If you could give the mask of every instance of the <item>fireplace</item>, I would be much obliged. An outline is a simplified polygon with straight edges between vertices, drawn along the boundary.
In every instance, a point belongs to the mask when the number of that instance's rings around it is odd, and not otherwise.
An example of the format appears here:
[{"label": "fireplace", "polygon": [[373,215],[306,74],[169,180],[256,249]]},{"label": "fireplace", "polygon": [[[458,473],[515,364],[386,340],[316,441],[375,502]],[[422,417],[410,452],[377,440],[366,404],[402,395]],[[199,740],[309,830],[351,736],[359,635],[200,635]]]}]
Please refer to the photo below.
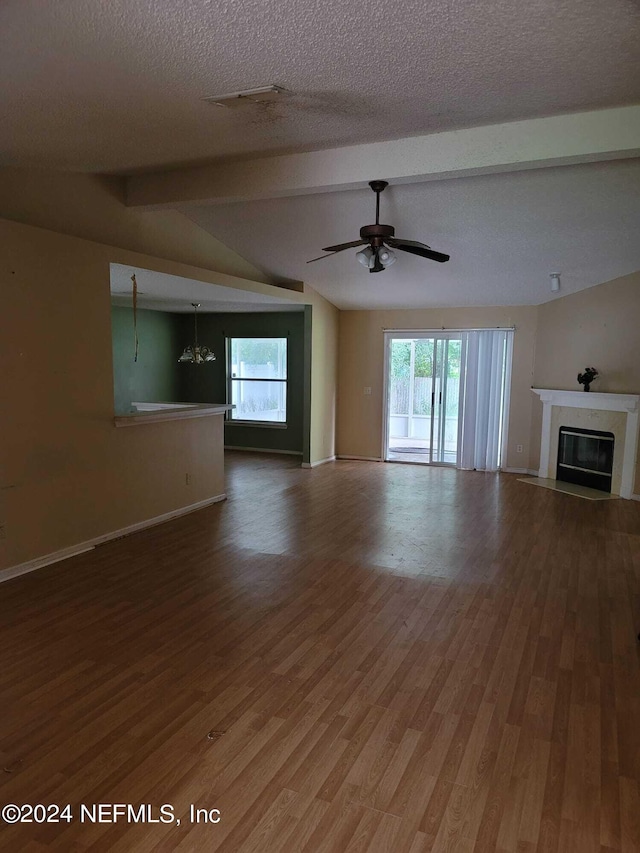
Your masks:
[{"label": "fireplace", "polygon": [[565,426],[561,426],[559,432],[556,480],[577,484],[611,493],[615,437],[611,432]]},{"label": "fireplace", "polygon": [[[558,479],[558,461],[562,462],[565,473],[581,468],[592,469],[595,461],[596,474],[611,473],[610,484],[604,490],[627,499],[632,498],[640,427],[640,395],[599,392],[583,392],[548,389],[531,389],[539,396],[543,406],[540,454],[539,479]],[[601,437],[596,450],[586,451],[587,443],[583,443],[579,448],[580,457],[577,464],[566,460],[559,450],[560,430],[562,426],[579,435],[573,437],[574,444],[579,440],[595,435]],[[605,453],[605,444],[602,440],[602,432],[607,439],[613,436],[614,441],[607,442],[612,458],[612,466],[610,472],[602,470],[601,455]],[[602,479],[596,487],[602,489]]]}]

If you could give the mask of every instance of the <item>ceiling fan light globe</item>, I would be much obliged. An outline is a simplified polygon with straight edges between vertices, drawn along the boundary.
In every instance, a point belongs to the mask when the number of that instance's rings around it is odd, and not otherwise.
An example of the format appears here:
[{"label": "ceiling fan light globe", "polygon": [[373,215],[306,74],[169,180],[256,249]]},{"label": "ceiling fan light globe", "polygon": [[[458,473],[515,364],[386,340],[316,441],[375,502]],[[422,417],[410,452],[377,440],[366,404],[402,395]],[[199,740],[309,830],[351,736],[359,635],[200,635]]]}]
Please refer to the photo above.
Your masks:
[{"label": "ceiling fan light globe", "polygon": [[375,262],[375,259],[373,251],[370,246],[368,246],[356,254],[356,257],[361,264],[367,268],[371,268]]},{"label": "ceiling fan light globe", "polygon": [[396,254],[391,250],[384,247],[378,253],[378,258],[380,262],[385,268],[393,264],[397,259]]}]

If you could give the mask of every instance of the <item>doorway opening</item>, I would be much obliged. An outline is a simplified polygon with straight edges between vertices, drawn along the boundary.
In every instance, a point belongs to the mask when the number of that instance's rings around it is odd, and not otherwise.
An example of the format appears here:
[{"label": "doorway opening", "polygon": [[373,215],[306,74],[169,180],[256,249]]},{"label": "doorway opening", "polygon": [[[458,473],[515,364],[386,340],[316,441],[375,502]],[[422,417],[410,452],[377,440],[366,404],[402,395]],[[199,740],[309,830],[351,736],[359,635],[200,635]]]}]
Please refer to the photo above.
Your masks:
[{"label": "doorway opening", "polygon": [[390,358],[388,382],[388,438],[386,460],[391,461],[416,462],[430,464],[456,465],[458,457],[458,440],[462,339],[430,336],[410,339],[393,337],[390,342]]},{"label": "doorway opening", "polygon": [[506,441],[513,329],[486,329],[481,330],[385,332],[385,401],[383,457],[385,461],[438,465],[481,470],[499,470]]}]

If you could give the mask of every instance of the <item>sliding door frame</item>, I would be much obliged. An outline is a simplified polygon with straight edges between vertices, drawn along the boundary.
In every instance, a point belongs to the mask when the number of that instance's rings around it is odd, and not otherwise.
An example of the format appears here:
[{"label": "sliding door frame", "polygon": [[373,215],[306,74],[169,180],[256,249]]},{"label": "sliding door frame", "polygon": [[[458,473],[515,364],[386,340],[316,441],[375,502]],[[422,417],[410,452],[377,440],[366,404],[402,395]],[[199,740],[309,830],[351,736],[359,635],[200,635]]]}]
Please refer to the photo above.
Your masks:
[{"label": "sliding door frame", "polygon": [[[388,461],[389,399],[388,390],[390,370],[391,341],[398,339],[411,339],[435,337],[446,337],[455,339],[458,335],[462,335],[463,349],[461,363],[460,386],[464,389],[466,379],[465,370],[467,337],[466,333],[473,332],[496,331],[515,332],[516,326],[507,326],[503,327],[494,327],[422,329],[383,329],[383,344],[384,348],[383,371],[382,444],[380,458],[384,461]],[[509,435],[510,404],[514,335],[507,335],[507,345],[504,381],[499,470],[509,470],[506,464]],[[458,427],[458,451],[461,447],[461,435],[463,427],[464,406],[459,410]],[[440,465],[444,463],[429,463],[433,465]]]},{"label": "sliding door frame", "polygon": [[[464,370],[466,346],[466,341],[464,334],[467,330],[438,329],[430,330],[383,330],[384,339],[383,378],[383,415],[381,459],[386,462],[391,461],[388,457],[389,427],[389,386],[391,355],[391,344],[393,340],[416,340],[435,339],[443,341],[448,340],[462,340],[460,382],[460,388],[464,389]],[[431,438],[429,456],[433,457],[433,434],[435,426],[435,419],[432,411],[430,427],[430,434]],[[462,426],[462,412],[460,409],[458,419],[458,426],[457,447],[459,452]],[[457,463],[435,462],[431,461],[427,463],[412,463],[416,464],[428,464],[432,466],[457,467]],[[434,373],[433,380],[435,388],[436,370],[440,369],[437,360],[437,345],[434,340]]]}]

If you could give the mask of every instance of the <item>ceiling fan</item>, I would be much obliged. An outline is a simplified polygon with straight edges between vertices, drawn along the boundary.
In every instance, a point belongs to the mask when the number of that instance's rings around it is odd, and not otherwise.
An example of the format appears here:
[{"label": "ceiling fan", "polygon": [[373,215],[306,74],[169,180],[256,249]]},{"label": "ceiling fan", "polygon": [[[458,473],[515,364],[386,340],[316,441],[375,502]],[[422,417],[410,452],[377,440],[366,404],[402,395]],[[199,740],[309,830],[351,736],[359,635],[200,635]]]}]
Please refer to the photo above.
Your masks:
[{"label": "ceiling fan", "polygon": [[396,231],[392,226],[379,223],[380,194],[388,186],[388,182],[383,180],[375,180],[368,183],[376,195],[376,219],[375,224],[363,226],[360,230],[360,240],[326,247],[322,251],[329,253],[307,261],[309,263],[328,257],[347,249],[367,244],[366,248],[356,254],[358,261],[368,268],[370,273],[380,272],[395,262],[396,258],[393,249],[403,251],[442,263],[450,259],[449,255],[432,250],[428,245],[418,242],[394,237]]}]

